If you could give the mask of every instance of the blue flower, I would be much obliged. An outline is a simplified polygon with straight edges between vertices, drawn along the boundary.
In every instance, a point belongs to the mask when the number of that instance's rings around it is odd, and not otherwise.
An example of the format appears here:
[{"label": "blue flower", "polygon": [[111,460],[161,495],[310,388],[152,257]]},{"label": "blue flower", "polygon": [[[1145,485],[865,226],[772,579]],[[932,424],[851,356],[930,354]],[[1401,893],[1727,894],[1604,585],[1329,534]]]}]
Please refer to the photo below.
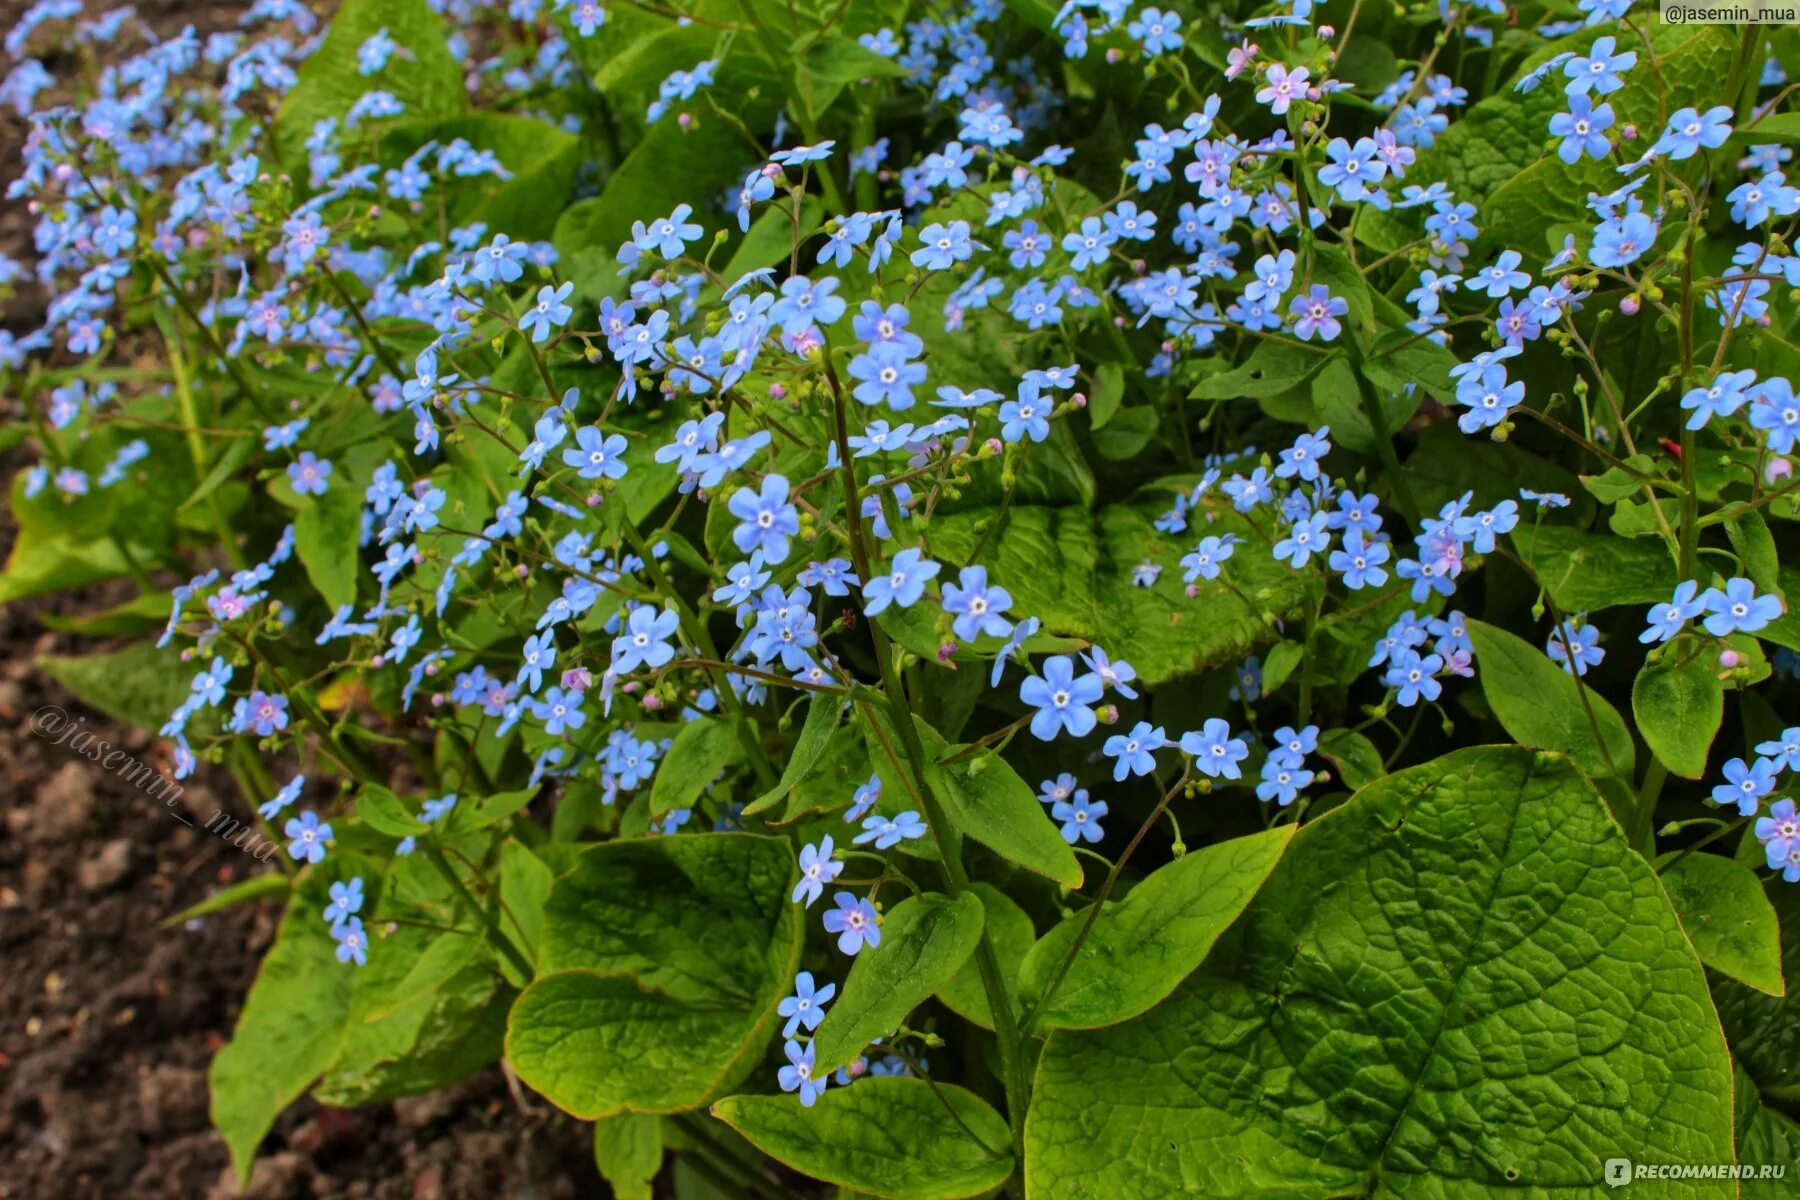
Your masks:
[{"label": "blue flower", "polygon": [[329,888],[330,903],[324,908],[323,917],[329,925],[335,928],[361,911],[364,901],[364,889],[361,877],[354,877],[347,883],[334,881]]},{"label": "blue flower", "polygon": [[1127,699],[1136,699],[1138,694],[1129,685],[1138,677],[1135,669],[1129,662],[1122,660],[1111,660],[1103,647],[1095,645],[1081,654],[1082,661],[1099,677],[1103,686],[1114,690]]},{"label": "blue flower", "polygon": [[1040,785],[1038,797],[1041,803],[1051,805],[1068,799],[1077,792],[1076,778],[1065,771],[1053,780],[1045,780]]},{"label": "blue flower", "polygon": [[1317,480],[1320,474],[1320,462],[1332,449],[1329,439],[1329,426],[1324,426],[1313,432],[1301,434],[1292,445],[1280,452],[1280,461],[1275,470],[1276,478],[1298,478],[1305,481]]},{"label": "blue flower", "polygon": [[1639,636],[1638,640],[1645,644],[1667,642],[1681,632],[1688,622],[1704,610],[1704,602],[1696,597],[1699,584],[1692,579],[1678,583],[1670,600],[1652,607],[1649,613],[1649,625]]},{"label": "blue flower", "polygon": [[810,972],[802,971],[795,976],[794,994],[782,999],[778,1006],[778,1015],[788,1019],[783,1029],[783,1038],[791,1039],[802,1026],[809,1032],[815,1031],[825,1016],[824,1008],[835,995],[835,984],[829,983],[818,989]]},{"label": "blue flower", "polygon": [[941,568],[940,563],[922,558],[918,548],[908,548],[895,555],[886,572],[876,576],[863,585],[865,615],[874,616],[884,611],[893,603],[902,608],[910,607],[923,597],[926,583],[937,576]]},{"label": "blue flower", "polygon": [[1258,799],[1265,802],[1274,799],[1282,808],[1292,804],[1301,790],[1310,785],[1314,777],[1314,773],[1303,768],[1296,761],[1273,755],[1264,761],[1261,773],[1261,779],[1255,789]]},{"label": "blue flower", "polygon": [[1012,598],[1004,588],[989,585],[986,568],[978,565],[962,568],[959,577],[960,585],[947,583],[943,587],[942,609],[954,617],[951,630],[960,641],[972,642],[982,635],[1005,637],[1011,632],[1012,622],[1001,615],[1012,606]]},{"label": "blue flower", "polygon": [[1742,816],[1750,816],[1758,810],[1760,799],[1774,789],[1778,768],[1774,761],[1759,757],[1754,764],[1747,764],[1743,758],[1734,758],[1725,764],[1722,773],[1726,782],[1716,785],[1711,794],[1712,801],[1722,807],[1735,805]]},{"label": "blue flower", "polygon": [[1232,737],[1229,724],[1221,718],[1208,718],[1199,731],[1191,731],[1183,734],[1179,742],[1180,749],[1194,759],[1195,768],[1212,778],[1240,779],[1242,774],[1239,765],[1248,755],[1249,750],[1245,740]]},{"label": "blue flower", "polygon": [[333,924],[331,932],[337,943],[336,956],[339,963],[352,962],[359,966],[365,965],[367,956],[367,940],[362,921],[352,916],[341,922]]},{"label": "blue flower", "polygon": [[1800,727],[1789,727],[1784,729],[1778,739],[1761,742],[1755,748],[1757,754],[1770,757],[1787,770],[1800,770]]},{"label": "blue flower", "polygon": [[577,447],[565,450],[562,456],[564,464],[577,470],[580,477],[589,480],[622,478],[629,469],[623,458],[627,445],[626,439],[620,434],[604,435],[600,429],[590,426],[576,430]]},{"label": "blue flower", "polygon": [[521,330],[530,333],[534,343],[541,343],[547,340],[552,330],[566,325],[572,316],[572,309],[566,302],[573,290],[573,282],[567,282],[556,288],[547,285],[541,287],[534,303],[519,321]]},{"label": "blue flower", "polygon": [[845,822],[853,824],[861,820],[871,807],[879,800],[882,790],[882,784],[878,774],[872,774],[867,783],[855,790],[850,808],[845,812]]},{"label": "blue flower", "polygon": [[1149,775],[1155,770],[1154,752],[1167,746],[1166,733],[1162,727],[1153,727],[1147,722],[1139,720],[1129,734],[1117,734],[1107,738],[1102,750],[1106,756],[1115,758],[1114,778],[1116,782],[1125,780],[1130,775]]},{"label": "blue flower", "polygon": [[1702,148],[1719,148],[1730,137],[1732,110],[1725,106],[1715,106],[1703,114],[1693,107],[1685,107],[1670,115],[1664,132],[1654,146],[1654,151],[1674,160],[1683,160],[1691,157]]},{"label": "blue flower", "polygon": [[1342,298],[1332,295],[1326,285],[1314,285],[1307,294],[1295,296],[1289,306],[1289,312],[1295,317],[1294,334],[1303,341],[1309,341],[1316,337],[1324,341],[1334,341],[1343,330],[1338,318],[1348,314],[1348,302]]},{"label": "blue flower", "polygon": [[877,342],[866,352],[852,359],[847,372],[859,382],[852,394],[860,403],[871,406],[884,403],[896,411],[903,411],[915,405],[913,388],[924,383],[928,372],[924,362],[909,361],[906,346],[896,342]]},{"label": "blue flower", "polygon": [[865,817],[862,827],[864,831],[853,838],[853,843],[859,845],[873,843],[876,850],[885,850],[904,840],[913,840],[923,837],[927,831],[926,826],[916,811],[909,810],[890,818],[876,814]]},{"label": "blue flower", "polygon": [[1599,630],[1591,625],[1573,625],[1573,621],[1581,619],[1579,614],[1568,624],[1558,625],[1552,632],[1546,645],[1546,653],[1551,660],[1563,666],[1564,670],[1577,676],[1585,675],[1590,668],[1599,665],[1606,653],[1598,646]]},{"label": "blue flower", "polygon": [[809,844],[800,851],[799,862],[801,876],[791,897],[794,902],[803,901],[808,908],[821,896],[824,885],[833,881],[843,870],[844,864],[834,859],[833,839],[826,833],[816,845]]},{"label": "blue flower", "polygon": [[1636,65],[1637,57],[1635,51],[1626,51],[1615,54],[1616,39],[1610,35],[1595,39],[1587,55],[1575,56],[1565,63],[1563,69],[1570,82],[1565,88],[1569,96],[1582,95],[1591,90],[1600,95],[1607,95],[1625,86],[1619,75]]},{"label": "blue flower", "polygon": [[679,625],[679,615],[672,609],[657,610],[647,605],[641,605],[632,609],[623,631],[614,639],[610,669],[618,675],[626,675],[645,665],[655,669],[665,666],[673,657],[675,649],[668,644]]},{"label": "blue flower", "polygon": [[1184,582],[1193,583],[1198,579],[1215,580],[1221,575],[1222,564],[1232,556],[1238,540],[1235,535],[1228,534],[1221,536],[1209,536],[1202,538],[1194,550],[1181,558],[1180,564],[1184,569]]},{"label": "blue flower", "polygon": [[798,507],[789,500],[789,480],[778,474],[769,474],[763,478],[760,492],[747,487],[738,489],[728,502],[728,509],[740,522],[733,534],[734,543],[745,553],[760,551],[767,563],[779,564],[788,558],[791,537],[799,535]]},{"label": "blue flower", "polygon": [[1164,53],[1172,53],[1181,49],[1183,38],[1179,31],[1181,23],[1180,15],[1172,11],[1166,13],[1154,7],[1146,7],[1138,13],[1137,18],[1127,25],[1127,33],[1141,45],[1145,58],[1153,58]]},{"label": "blue flower", "polygon": [[1101,676],[1091,672],[1076,677],[1074,659],[1058,654],[1044,660],[1041,677],[1033,675],[1021,684],[1020,697],[1025,704],[1038,710],[1030,722],[1030,730],[1038,739],[1050,741],[1064,728],[1076,738],[1086,736],[1097,725],[1097,716],[1091,705],[1099,701],[1103,692]]},{"label": "blue flower", "polygon": [[318,459],[311,451],[301,453],[297,461],[288,465],[287,472],[295,492],[304,495],[323,495],[328,489],[328,481],[334,469],[331,461]]},{"label": "blue flower", "polygon": [[1756,596],[1753,581],[1742,577],[1735,577],[1728,581],[1724,589],[1710,588],[1701,596],[1701,603],[1708,614],[1704,620],[1705,628],[1716,637],[1723,637],[1735,632],[1752,633],[1762,629],[1782,615],[1781,599],[1773,595]]},{"label": "blue flower", "polygon": [[803,1048],[791,1038],[785,1042],[784,1051],[790,1063],[778,1070],[779,1085],[784,1092],[798,1091],[802,1106],[811,1107],[826,1089],[829,1082],[829,1075],[814,1077],[813,1073],[816,1062],[814,1045],[810,1042]]},{"label": "blue flower", "polygon": [[1052,819],[1062,823],[1060,833],[1065,842],[1074,845],[1083,840],[1093,844],[1103,839],[1103,830],[1099,822],[1108,814],[1108,805],[1103,801],[1090,802],[1085,791],[1077,791],[1072,799],[1055,803],[1051,811]]},{"label": "blue flower", "polygon": [[968,261],[976,248],[986,248],[972,240],[970,224],[966,221],[958,220],[945,225],[936,223],[926,226],[918,232],[923,247],[911,254],[910,260],[913,265],[932,270],[946,270],[956,263]]},{"label": "blue flower", "polygon": [[1750,396],[1756,376],[1754,370],[1746,370],[1720,373],[1708,386],[1690,389],[1680,400],[1680,407],[1691,412],[1685,427],[1691,430],[1698,430],[1715,417],[1720,418],[1732,416]]},{"label": "blue flower", "polygon": [[1001,434],[1003,441],[1015,443],[1026,437],[1035,442],[1043,442],[1050,434],[1048,415],[1051,405],[1042,399],[1037,385],[1028,381],[1020,384],[1017,399],[1002,403],[997,414],[1002,424]]},{"label": "blue flower", "polygon": [[1443,668],[1443,660],[1437,653],[1421,657],[1416,650],[1408,649],[1401,652],[1397,657],[1390,655],[1390,664],[1384,676],[1384,685],[1398,689],[1397,702],[1403,707],[1413,707],[1422,699],[1433,702],[1441,695],[1442,683],[1435,677]]},{"label": "blue flower", "polygon": [[824,913],[823,923],[826,932],[839,934],[837,945],[840,951],[848,955],[855,955],[866,945],[872,947],[880,945],[881,935],[878,915],[870,903],[847,892],[840,891],[834,895],[835,909]]},{"label": "blue flower", "polygon": [[1389,560],[1391,550],[1385,541],[1366,543],[1360,530],[1353,530],[1345,536],[1341,549],[1331,551],[1328,561],[1330,569],[1341,574],[1346,587],[1356,591],[1369,586],[1379,586],[1386,582],[1389,573],[1381,566]]},{"label": "blue flower", "polygon": [[533,704],[533,713],[545,724],[545,732],[553,736],[560,736],[566,730],[578,729],[586,722],[586,715],[582,708],[583,693],[575,690],[566,691],[558,685],[547,688],[543,697]]},{"label": "blue flower", "polygon": [[1296,570],[1306,566],[1312,554],[1325,552],[1330,543],[1327,516],[1321,511],[1293,522],[1287,534],[1274,548],[1274,555],[1277,561],[1286,561]]},{"label": "blue flower", "polygon": [[1557,152],[1562,161],[1572,165],[1584,155],[1596,159],[1604,159],[1611,149],[1610,143],[1603,133],[1615,123],[1616,116],[1611,104],[1603,102],[1596,107],[1587,95],[1577,95],[1569,98],[1569,112],[1552,115],[1549,122],[1549,132],[1562,140]]},{"label": "blue flower", "polygon": [[1277,729],[1273,735],[1274,748],[1271,752],[1271,757],[1295,766],[1303,761],[1305,756],[1316,751],[1320,730],[1316,724],[1309,724],[1297,731],[1290,726],[1283,726]]},{"label": "blue flower", "polygon": [[1770,805],[1769,816],[1758,818],[1753,827],[1754,834],[1764,847],[1766,863],[1770,869],[1793,871],[1794,875],[1786,875],[1787,881],[1794,882],[1800,875],[1800,858],[1795,857],[1800,848],[1800,817],[1793,799],[1784,797]]},{"label": "blue flower", "polygon": [[322,824],[316,812],[308,809],[297,817],[289,819],[284,828],[285,835],[291,840],[287,850],[292,859],[315,865],[326,857],[325,843],[332,838],[332,827],[328,824]]},{"label": "blue flower", "polygon": [[780,297],[769,311],[771,317],[788,336],[798,336],[813,325],[828,326],[839,320],[847,309],[847,303],[834,294],[839,284],[837,277],[828,276],[815,283],[804,276],[791,276],[782,283]]}]

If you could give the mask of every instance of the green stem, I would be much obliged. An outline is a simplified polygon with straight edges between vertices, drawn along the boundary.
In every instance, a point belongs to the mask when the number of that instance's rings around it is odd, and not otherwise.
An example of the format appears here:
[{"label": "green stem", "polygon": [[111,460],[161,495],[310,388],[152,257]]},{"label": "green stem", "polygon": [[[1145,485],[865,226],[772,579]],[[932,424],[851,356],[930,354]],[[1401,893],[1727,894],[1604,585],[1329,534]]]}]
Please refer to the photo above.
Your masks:
[{"label": "green stem", "polygon": [[420,840],[418,844],[420,850],[450,885],[461,901],[466,904],[485,928],[496,950],[509,960],[525,980],[530,980],[535,974],[533,967],[486,909],[477,901],[436,842],[434,835]]}]

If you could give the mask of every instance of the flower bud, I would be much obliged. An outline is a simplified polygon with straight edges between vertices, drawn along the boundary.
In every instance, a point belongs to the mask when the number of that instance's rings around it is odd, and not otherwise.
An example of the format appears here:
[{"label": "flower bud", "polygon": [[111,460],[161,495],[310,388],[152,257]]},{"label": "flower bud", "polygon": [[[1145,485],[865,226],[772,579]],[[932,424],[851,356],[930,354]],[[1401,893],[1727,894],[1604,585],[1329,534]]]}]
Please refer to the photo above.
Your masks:
[{"label": "flower bud", "polygon": [[1728,647],[1721,651],[1718,657],[1718,663],[1721,668],[1727,670],[1732,670],[1742,665],[1742,655],[1735,649]]}]

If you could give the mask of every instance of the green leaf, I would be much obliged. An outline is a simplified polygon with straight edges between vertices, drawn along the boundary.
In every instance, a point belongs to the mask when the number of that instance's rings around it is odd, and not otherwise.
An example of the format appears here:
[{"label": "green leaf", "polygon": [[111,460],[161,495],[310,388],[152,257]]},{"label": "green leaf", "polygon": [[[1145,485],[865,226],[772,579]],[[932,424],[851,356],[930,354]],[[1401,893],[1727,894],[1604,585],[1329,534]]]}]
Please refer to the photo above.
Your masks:
[{"label": "green leaf", "polygon": [[661,1117],[646,1114],[621,1113],[597,1120],[594,1129],[594,1150],[597,1168],[611,1188],[614,1200],[654,1200],[653,1182],[663,1166],[664,1148]]},{"label": "green leaf", "polygon": [[811,773],[835,735],[845,707],[840,696],[816,692],[809,704],[805,720],[778,782],[743,809],[743,816],[753,816],[769,809],[784,799],[800,781]]},{"label": "green leaf", "polygon": [[0,571],[0,603],[9,603],[50,592],[73,588],[127,574],[130,569],[127,559],[119,547],[107,539],[86,540],[77,535],[59,534],[22,524],[18,529],[4,571]]},{"label": "green leaf", "polygon": [[[275,119],[276,150],[283,162],[305,164],[304,143],[318,120],[328,117],[342,118],[365,93],[378,89],[392,93],[405,107],[405,117],[416,118],[453,116],[464,109],[464,71],[449,54],[443,20],[422,0],[348,0],[336,10],[321,44],[300,66],[296,84],[283,100]],[[381,72],[364,76],[357,64],[357,51],[368,38],[385,29],[400,47]]]},{"label": "green leaf", "polygon": [[725,769],[740,759],[743,749],[728,719],[702,717],[683,726],[655,772],[650,797],[650,815],[655,819],[677,809],[690,807]]},{"label": "green leaf", "polygon": [[1024,1004],[1037,1007],[1034,1029],[1091,1028],[1117,1024],[1144,1013],[1165,998],[1201,964],[1220,936],[1250,903],[1281,857],[1296,827],[1290,824],[1193,851],[1148,875],[1121,901],[1111,902],[1095,917],[1080,950],[1046,1004],[1042,999],[1089,921],[1091,910],[1074,913],[1048,932],[1028,954],[1020,970],[1019,987]]},{"label": "green leaf", "polygon": [[813,43],[799,60],[800,69],[813,78],[825,84],[854,85],[871,79],[903,77],[907,74],[907,69],[893,59],[877,54],[861,45],[853,38],[831,32]]},{"label": "green leaf", "polygon": [[294,519],[295,551],[313,584],[329,607],[334,609],[355,600],[359,564],[360,495],[340,481],[339,485],[302,503]]},{"label": "green leaf", "polygon": [[[1785,1104],[1800,1102],[1800,991],[1776,997],[1721,973],[1711,977],[1714,1002],[1731,1049],[1739,1065],[1751,1075],[1765,1098]],[[1777,878],[1765,882],[1764,891],[1778,918],[1782,978],[1800,978],[1800,889]]]},{"label": "green leaf", "polygon": [[384,165],[392,167],[430,140],[445,145],[460,137],[476,149],[492,151],[511,176],[506,180],[485,176],[464,182],[452,178],[436,186],[449,188],[448,220],[457,225],[484,223],[491,234],[504,233],[517,240],[548,238],[566,205],[583,153],[578,136],[540,119],[494,112],[477,112],[448,118],[398,121],[383,136],[378,152]]},{"label": "green leaf", "polygon": [[[948,563],[967,564],[980,544],[978,560],[1013,597],[1015,611],[1033,613],[1043,621],[1045,632],[1101,643],[1111,657],[1131,662],[1151,686],[1238,660],[1276,636],[1266,616],[1297,616],[1306,593],[1302,577],[1266,555],[1238,555],[1219,582],[1197,581],[1191,599],[1176,565],[1187,548],[1154,528],[1154,520],[1173,506],[1173,487],[1165,484],[1144,489],[1136,498],[1091,512],[1075,506],[1014,505],[999,518],[991,511],[945,514],[933,519],[933,555]],[[1204,498],[1190,517],[1192,527],[1251,540],[1256,535],[1230,505]],[[1148,589],[1133,582],[1132,570],[1146,559],[1167,568]],[[1000,518],[1001,528],[982,543],[986,523]]]},{"label": "green leaf", "polygon": [[1272,646],[1264,657],[1262,693],[1266,696],[1275,693],[1290,677],[1294,669],[1299,666],[1305,655],[1305,648],[1300,642],[1284,641]]},{"label": "green leaf", "polygon": [[1714,663],[1715,656],[1691,639],[1685,639],[1663,650],[1660,656],[1644,664],[1633,685],[1632,706],[1638,729],[1654,755],[1673,773],[1693,780],[1705,776],[1708,753],[1723,719],[1723,688]]},{"label": "green leaf", "polygon": [[356,812],[361,821],[377,831],[392,837],[403,838],[420,835],[426,828],[418,813],[414,812],[390,789],[378,784],[365,784],[359,792],[356,804]]},{"label": "green leaf", "polygon": [[278,869],[251,876],[227,887],[159,922],[159,928],[171,928],[202,917],[240,905],[275,896],[286,896],[290,890],[290,877]]},{"label": "green leaf", "polygon": [[1151,404],[1127,406],[1116,413],[1113,420],[1103,429],[1095,430],[1091,435],[1095,448],[1102,457],[1114,461],[1125,461],[1135,458],[1148,445],[1160,426],[1160,419],[1156,409]]},{"label": "green leaf", "polygon": [[[743,145],[722,118],[703,118],[686,131],[673,119],[654,124],[608,180],[602,195],[572,204],[558,220],[552,240],[563,260],[560,265],[577,285],[577,294],[585,299],[624,294],[626,287],[615,258],[618,248],[630,238],[632,221],[670,212],[676,205],[741,181]],[[694,219],[705,223],[709,214],[700,210]]]},{"label": "green leaf", "polygon": [[[535,961],[541,937],[547,900],[553,886],[555,871],[525,844],[509,838],[502,844],[499,883],[501,928],[523,954],[527,962]],[[527,978],[512,979],[516,986],[522,987],[530,982]],[[511,974],[513,969],[511,962],[503,960],[502,966]]]},{"label": "green leaf", "polygon": [[163,592],[146,592],[101,611],[78,614],[41,613],[38,618],[49,628],[88,637],[131,637],[162,629],[171,610],[172,596]]},{"label": "green leaf", "polygon": [[860,1193],[897,1200],[959,1200],[994,1192],[1013,1174],[1013,1158],[1006,1151],[1010,1136],[1004,1119],[979,1097],[959,1087],[907,1077],[867,1077],[849,1087],[828,1089],[809,1110],[790,1096],[732,1096],[713,1105],[712,1112],[767,1155],[804,1174]]},{"label": "green leaf", "polygon": [[1553,662],[1543,652],[1509,632],[1476,620],[1466,622],[1475,649],[1476,673],[1490,707],[1506,731],[1523,744],[1568,753],[1584,771],[1596,776],[1616,773],[1628,780],[1636,759],[1631,734],[1611,703]]},{"label": "green leaf", "polygon": [[[1319,422],[1328,426],[1333,441],[1362,454],[1377,454],[1380,441],[1365,409],[1355,370],[1345,358],[1336,357],[1311,381],[1312,406]],[[1416,391],[1410,393],[1401,388],[1383,388],[1385,395],[1379,396],[1386,429],[1390,437],[1411,419],[1423,397]]]},{"label": "green leaf", "polygon": [[1202,379],[1190,392],[1191,399],[1228,400],[1246,397],[1262,398],[1276,396],[1304,385],[1336,355],[1336,351],[1315,351],[1298,347],[1287,342],[1259,341],[1243,364],[1227,372]]},{"label": "green leaf", "polygon": [[1756,1169],[1757,1174],[1780,1167],[1785,1173],[1782,1178],[1755,1177],[1741,1181],[1740,1200],[1790,1200],[1793,1176],[1800,1174],[1800,1125],[1777,1110],[1764,1104],[1754,1081],[1739,1067],[1734,1090],[1736,1105],[1737,1160]]},{"label": "green leaf", "polygon": [[1630,540],[1553,524],[1528,528],[1523,522],[1510,533],[1513,545],[1563,613],[1589,612],[1619,605],[1646,605],[1666,601],[1678,582],[1674,562],[1661,540]]},{"label": "green leaf", "polygon": [[1725,523],[1725,530],[1733,548],[1743,562],[1745,572],[1759,591],[1782,595],[1779,558],[1773,537],[1761,512],[1751,509],[1742,511]]},{"label": "green leaf", "polygon": [[100,712],[144,730],[159,730],[191,692],[191,679],[198,667],[183,667],[175,653],[162,651],[149,642],[136,642],[117,650],[82,656],[43,656],[36,664],[84,704]]},{"label": "green leaf", "polygon": [[1614,503],[1634,497],[1646,486],[1638,476],[1655,473],[1655,462],[1647,455],[1641,453],[1622,460],[1638,474],[1627,471],[1618,466],[1612,466],[1598,476],[1581,476],[1582,486],[1601,503]]},{"label": "green leaf", "polygon": [[1775,997],[1786,994],[1782,971],[1779,922],[1757,876],[1745,865],[1719,855],[1689,852],[1662,870],[1661,880],[1702,963]]},{"label": "green leaf", "polygon": [[[1699,964],[1648,863],[1630,849],[1594,788],[1567,759],[1514,746],[1468,749],[1386,778],[1302,829],[1255,900],[1193,976],[1167,1000],[1134,1021],[1096,1031],[1055,1031],[1043,1051],[1026,1128],[1028,1197],[1573,1195],[1597,1192],[1607,1157],[1653,1162],[1730,1161],[1730,1065]],[[1732,1196],[1723,1181],[1692,1194]]]},{"label": "green leaf", "polygon": [[506,1043],[508,1057],[524,1080],[559,1106],[584,1120],[624,1111],[674,1112],[702,1105],[736,1085],[761,1054],[798,961],[803,929],[790,896],[797,867],[788,840],[737,832],[601,843],[584,852],[551,889],[539,946],[538,977],[513,1006]]},{"label": "green leaf", "polygon": [[275,942],[264,956],[235,1026],[232,1039],[214,1058],[209,1070],[212,1121],[223,1136],[241,1184],[249,1179],[255,1151],[283,1108],[300,1096],[330,1065],[339,1052],[344,1019],[349,1011],[355,974],[334,960],[336,945],[327,922],[321,919],[330,884],[360,874],[355,857],[339,853],[305,875],[278,928]]},{"label": "green leaf", "polygon": [[929,893],[907,898],[882,917],[879,945],[868,946],[857,954],[845,983],[815,1035],[816,1071],[820,1073],[848,1064],[873,1040],[891,1035],[912,1010],[953,977],[974,952],[983,930],[984,907],[980,898],[968,892],[953,898]]},{"label": "green leaf", "polygon": [[1088,401],[1088,409],[1092,430],[1101,430],[1119,410],[1123,398],[1125,381],[1123,367],[1116,363],[1105,363],[1096,369],[1092,392]]},{"label": "green leaf", "polygon": [[1339,779],[1348,789],[1355,790],[1374,782],[1385,774],[1384,760],[1380,752],[1366,736],[1352,730],[1340,728],[1326,732],[1319,738],[1319,752],[1336,770]]},{"label": "green leaf", "polygon": [[[977,881],[969,885],[970,892],[979,898],[985,911],[985,932],[994,949],[1002,976],[1010,981],[1017,978],[1019,966],[1036,941],[1036,933],[1030,916],[1016,902],[991,884]],[[984,1029],[992,1030],[995,1025],[978,964],[971,959],[947,982],[938,989],[937,998],[954,1012]]]}]

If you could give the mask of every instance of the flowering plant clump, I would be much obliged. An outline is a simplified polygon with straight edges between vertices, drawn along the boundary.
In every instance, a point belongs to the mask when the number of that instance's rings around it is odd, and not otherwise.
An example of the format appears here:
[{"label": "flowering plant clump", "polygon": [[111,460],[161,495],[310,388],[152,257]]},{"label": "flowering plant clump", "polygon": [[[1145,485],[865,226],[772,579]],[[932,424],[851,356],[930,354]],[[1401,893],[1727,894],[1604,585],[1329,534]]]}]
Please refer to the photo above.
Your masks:
[{"label": "flowering plant clump", "polygon": [[84,698],[160,730],[180,777],[207,761],[229,768],[285,867],[207,903],[281,899],[287,915],[211,1077],[214,1117],[243,1173],[286,1103],[364,1104],[436,1088],[496,1062],[594,1132],[599,1169],[620,1196],[645,1196],[672,1150],[728,1195],[787,1195],[805,1176],[878,1197],[1124,1197],[1596,1191],[1620,1156],[1642,1163],[1780,1164],[1800,1144],[1785,993],[1800,928],[1795,572],[1800,187],[1790,183],[1800,37],[1782,25],[1680,26],[1631,1],[1138,5],[1119,0],[880,4],[851,0],[347,0],[325,24],[295,0],[259,0],[233,28],[156,34],[131,12],[39,0],[8,32],[4,97],[31,127],[12,197],[34,222],[29,262],[3,264],[52,296],[42,326],[0,334],[38,458],[15,479],[6,600],[127,576],[142,594],[79,626],[132,642],[54,667]]}]

